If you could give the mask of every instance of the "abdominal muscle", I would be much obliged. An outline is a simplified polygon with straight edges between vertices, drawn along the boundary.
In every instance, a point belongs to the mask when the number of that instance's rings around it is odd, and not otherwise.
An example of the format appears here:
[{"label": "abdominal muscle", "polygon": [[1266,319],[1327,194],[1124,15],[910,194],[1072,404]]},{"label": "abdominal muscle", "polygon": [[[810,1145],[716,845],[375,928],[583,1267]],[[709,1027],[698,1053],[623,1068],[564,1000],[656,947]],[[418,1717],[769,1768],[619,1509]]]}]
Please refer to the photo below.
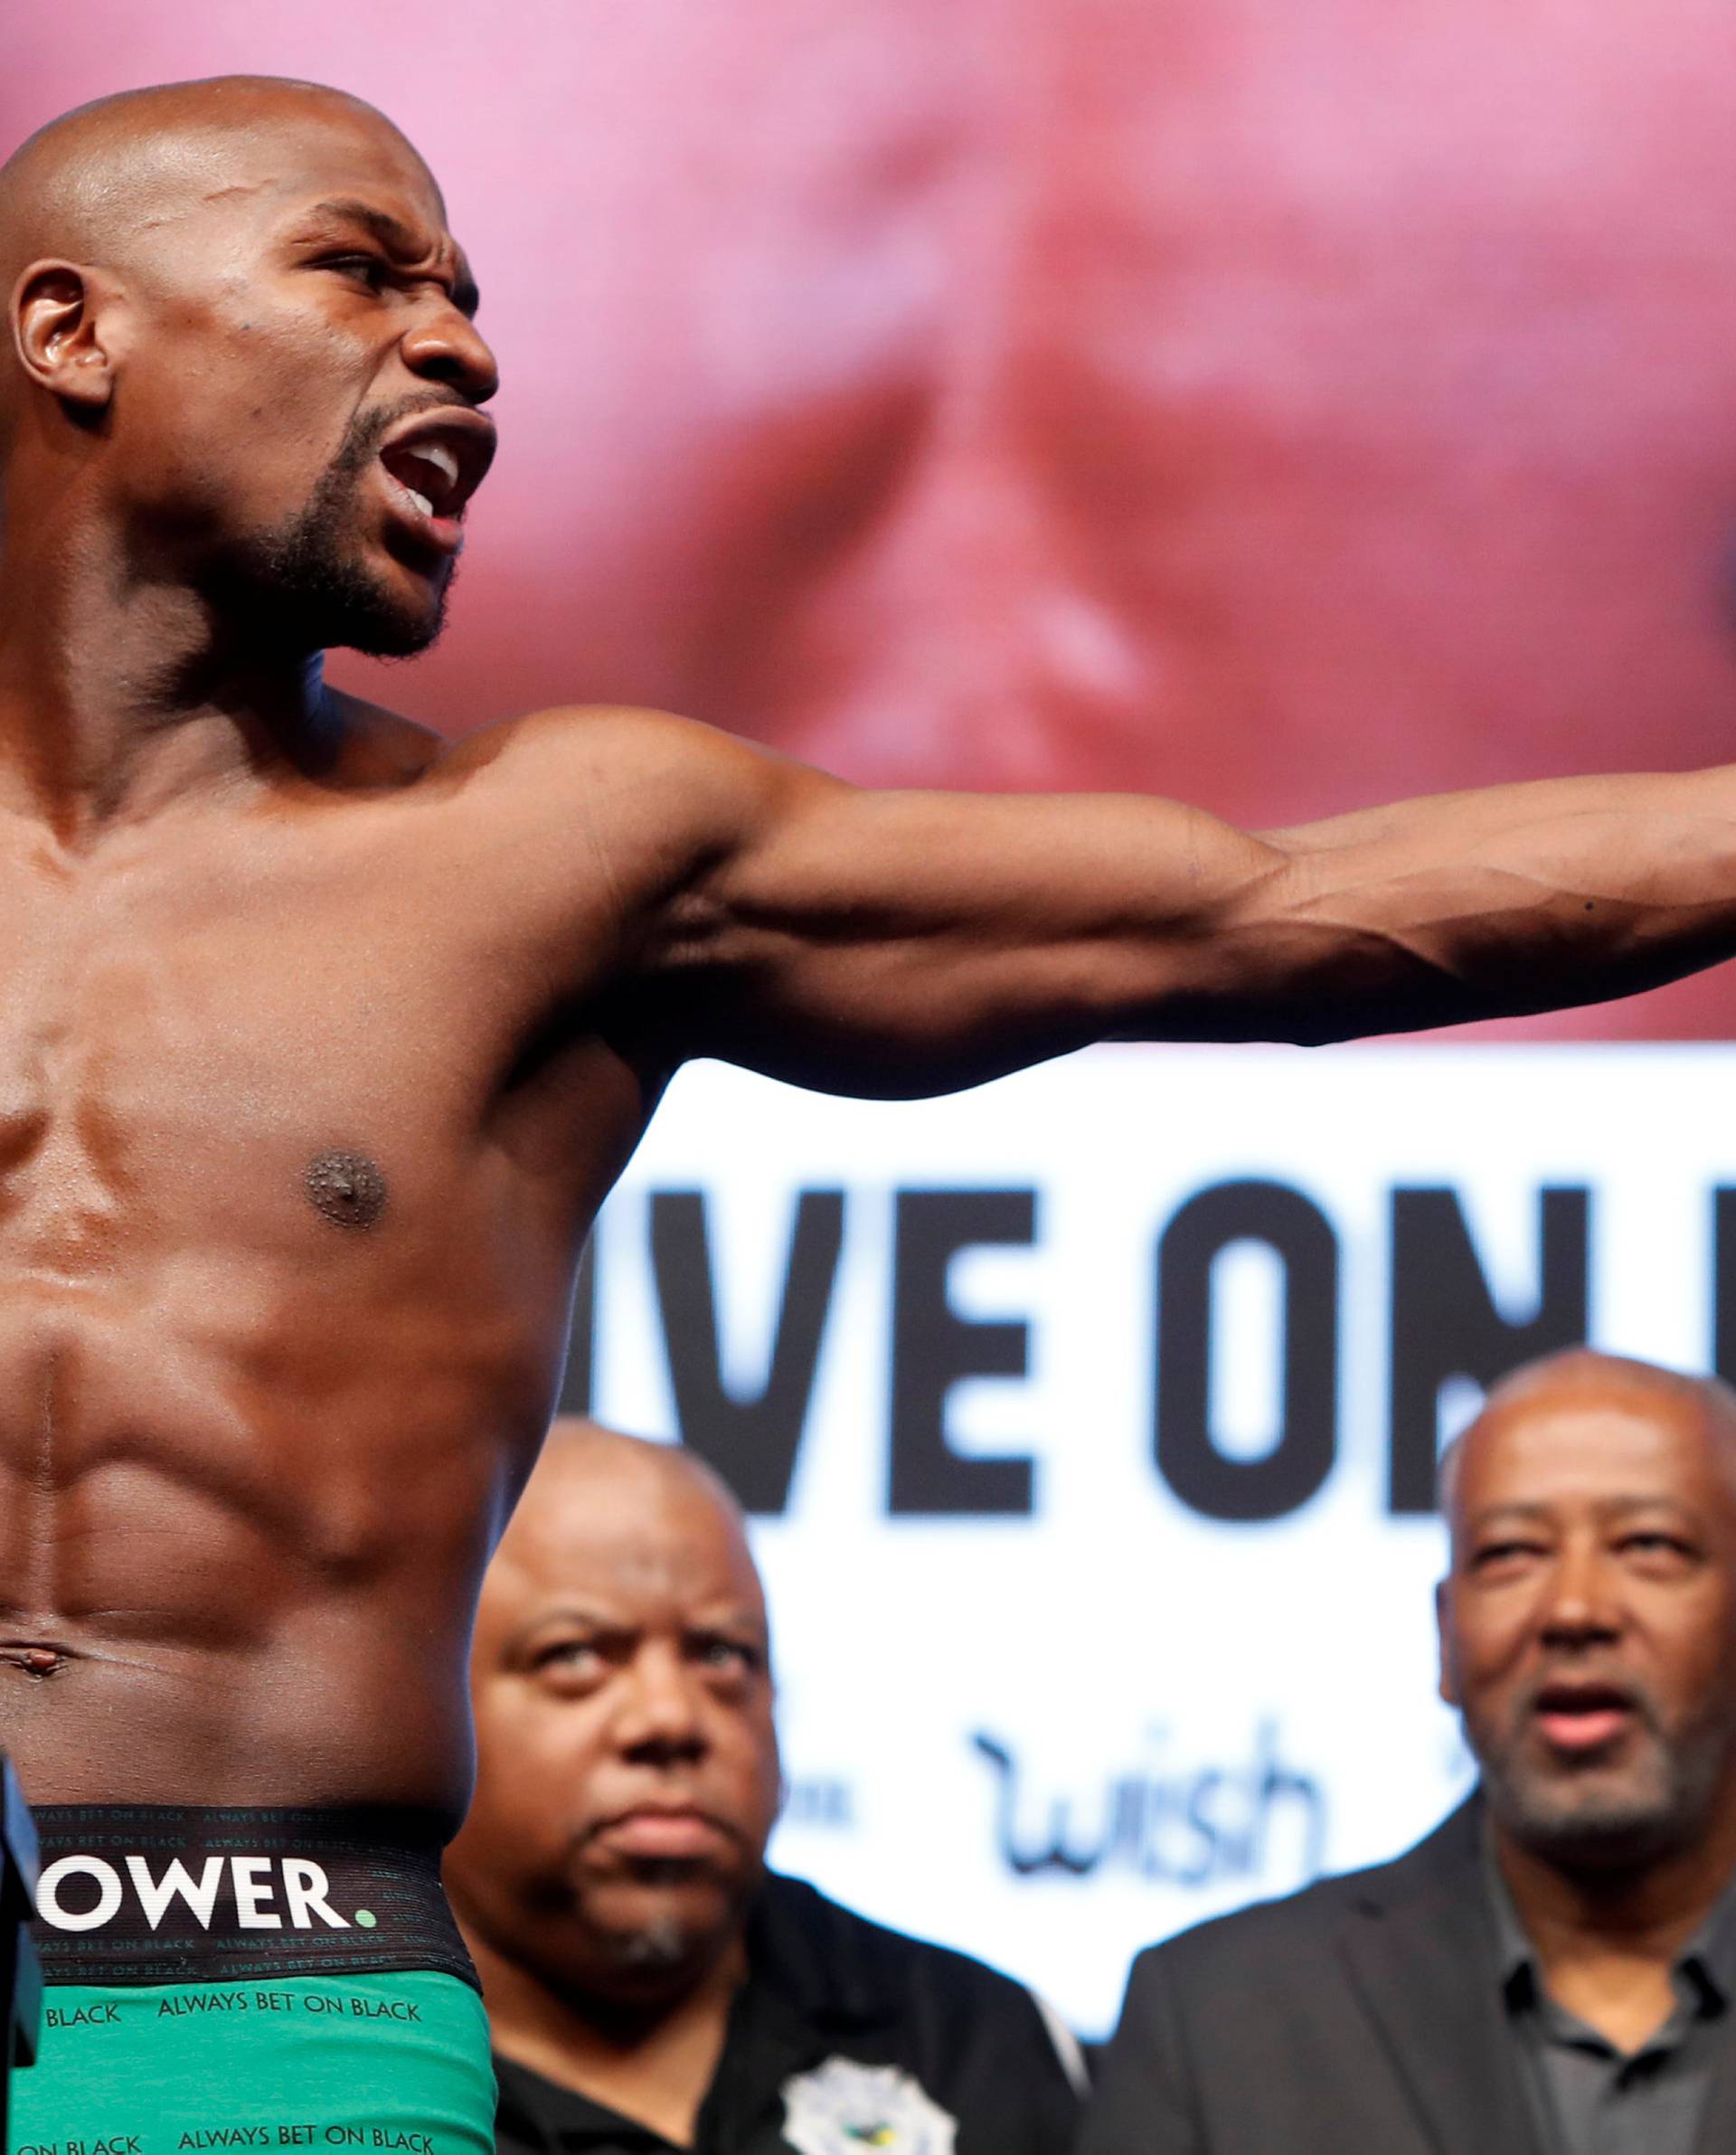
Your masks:
[{"label": "abdominal muscle", "polygon": [[510,1332],[448,1322],[439,1347],[426,1313],[393,1321],[376,1309],[309,1326],[281,1309],[261,1331],[259,1304],[193,1338],[165,1337],[162,1324],[26,1291],[0,1314],[0,1738],[32,1801],[407,1806],[454,1823],[467,1799],[471,1756],[464,1659],[482,1568],[541,1434],[540,1387]]}]

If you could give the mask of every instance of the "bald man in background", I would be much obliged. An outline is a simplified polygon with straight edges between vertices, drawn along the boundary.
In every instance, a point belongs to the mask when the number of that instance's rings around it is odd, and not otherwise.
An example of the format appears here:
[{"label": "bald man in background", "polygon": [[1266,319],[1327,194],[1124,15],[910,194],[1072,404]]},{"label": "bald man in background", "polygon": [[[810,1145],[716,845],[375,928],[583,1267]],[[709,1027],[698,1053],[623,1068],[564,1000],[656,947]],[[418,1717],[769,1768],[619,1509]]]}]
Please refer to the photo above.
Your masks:
[{"label": "bald man in background", "polygon": [[17,2127],[34,2144],[99,2114],[145,2154],[303,2132],[483,2149],[493,2108],[481,2010],[438,1882],[438,1850],[468,1794],[465,1651],[481,1574],[552,1412],[582,1241],[676,1068],[703,1055],[837,1092],[884,1097],[953,1091],[1101,1038],[1319,1041],[1621,995],[1736,953],[1736,771],[1570,780],[1439,797],[1258,836],[1162,799],[867,793],[666,713],[564,705],[476,733],[459,746],[324,682],[326,647],[409,656],[438,634],[470,501],[494,455],[495,356],[476,326],[477,288],[427,165],[380,113],[319,86],[238,77],[108,99],[37,133],[0,171],[0,279],[10,309],[0,403],[0,1721],[43,1829],[41,1951],[56,1999]]},{"label": "bald man in background", "polygon": [[1025,1991],[972,1960],[873,1925],[797,1881],[767,1874],[762,1858],[781,1793],[766,1608],[739,1509],[711,1471],[685,1453],[567,1419],[558,1422],[486,1578],[471,1666],[479,1754],[476,1800],[445,1866],[454,1905],[481,1974],[498,2057],[501,2155],[628,2155],[685,2148],[718,2155],[832,2155],[854,2145],[986,2155],[1064,2155],[1076,2123],[1078,2051]]},{"label": "bald man in background", "polygon": [[1722,2155],[1736,2142],[1736,1395],[1724,1385],[1580,1349],[1535,1364],[1502,1385],[1448,1456],[1441,1483],[1452,1555],[1439,1597],[1442,1697],[1458,1709],[1481,1774],[1479,1791],[1418,1848],[1391,1863],[1208,1924],[1140,1957],[1080,2145],[1081,2155],[1329,2155],[1477,2150],[1480,2155]]}]

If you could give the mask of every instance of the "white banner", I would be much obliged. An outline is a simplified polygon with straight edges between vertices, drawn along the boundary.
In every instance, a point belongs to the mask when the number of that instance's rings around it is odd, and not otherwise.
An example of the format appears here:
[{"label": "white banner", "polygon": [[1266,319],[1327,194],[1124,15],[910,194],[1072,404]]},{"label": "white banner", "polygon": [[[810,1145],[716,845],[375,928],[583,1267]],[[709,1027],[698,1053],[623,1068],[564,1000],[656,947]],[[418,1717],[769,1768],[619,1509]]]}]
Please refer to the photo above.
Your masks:
[{"label": "white banner", "polygon": [[1041,1990],[1088,2036],[1108,2032],[1134,1950],[1211,1914],[1396,1851],[1443,1813],[1468,1779],[1455,1723],[1435,1700],[1431,1595],[1442,1553],[1429,1498],[1433,1452],[1502,1369],[1576,1338],[1690,1367],[1736,1359],[1736,1047],[1102,1050],[941,1101],[870,1105],[816,1097],[710,1064],[683,1073],[599,1225],[566,1401],[642,1434],[681,1433],[723,1466],[750,1501],[773,1613],[791,1803],[772,1857],[870,1914],[995,1961]]}]

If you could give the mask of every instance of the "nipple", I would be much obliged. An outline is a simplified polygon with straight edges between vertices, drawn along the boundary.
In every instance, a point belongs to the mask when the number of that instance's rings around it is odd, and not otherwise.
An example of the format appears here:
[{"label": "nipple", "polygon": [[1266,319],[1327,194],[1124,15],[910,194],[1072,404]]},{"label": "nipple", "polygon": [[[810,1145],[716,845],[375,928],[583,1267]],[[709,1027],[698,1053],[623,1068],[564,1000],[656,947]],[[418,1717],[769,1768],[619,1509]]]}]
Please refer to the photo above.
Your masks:
[{"label": "nipple", "polygon": [[384,1209],[387,1193],[384,1177],[374,1162],[361,1154],[330,1149],[318,1154],[305,1171],[305,1187],[310,1201],[327,1219],[346,1229],[364,1229],[373,1225]]}]

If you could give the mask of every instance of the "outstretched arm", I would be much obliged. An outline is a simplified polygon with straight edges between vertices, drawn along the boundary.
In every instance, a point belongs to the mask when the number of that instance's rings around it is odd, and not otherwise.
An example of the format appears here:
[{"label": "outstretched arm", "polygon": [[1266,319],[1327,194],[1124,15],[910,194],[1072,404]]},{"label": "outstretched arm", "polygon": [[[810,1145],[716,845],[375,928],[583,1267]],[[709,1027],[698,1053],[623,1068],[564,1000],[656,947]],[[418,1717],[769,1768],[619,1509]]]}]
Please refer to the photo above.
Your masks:
[{"label": "outstretched arm", "polygon": [[638,978],[679,1054],[712,1054],[824,1089],[893,1095],[952,1089],[1100,1038],[1324,1041],[1605,999],[1653,985],[1736,953],[1736,771],[1555,780],[1440,796],[1258,836],[1168,801],[1117,796],[1025,797],[863,791],[681,722],[657,720],[624,819],[599,810],[595,834],[603,855],[633,854],[635,818],[687,831],[646,946]]}]

